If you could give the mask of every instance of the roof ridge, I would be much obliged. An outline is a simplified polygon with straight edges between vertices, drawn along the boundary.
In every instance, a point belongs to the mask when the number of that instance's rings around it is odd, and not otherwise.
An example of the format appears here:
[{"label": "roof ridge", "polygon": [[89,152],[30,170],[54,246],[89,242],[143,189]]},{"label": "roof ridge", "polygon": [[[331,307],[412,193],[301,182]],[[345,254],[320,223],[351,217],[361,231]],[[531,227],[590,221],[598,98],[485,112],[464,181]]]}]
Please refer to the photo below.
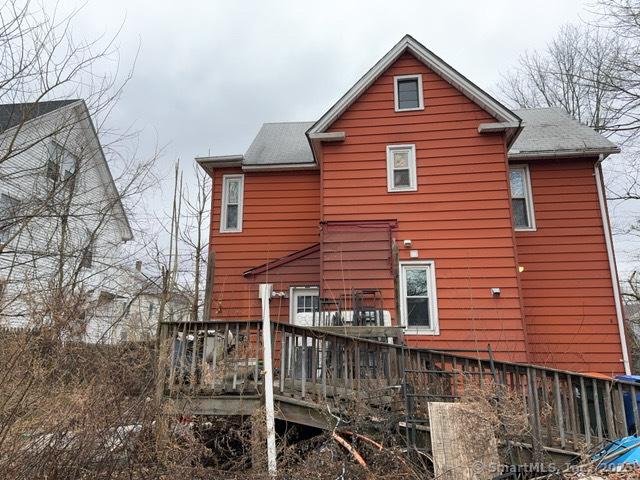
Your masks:
[{"label": "roof ridge", "polygon": [[263,122],[263,126],[264,125],[270,124],[268,125],[277,124],[296,124],[309,123],[313,123],[316,121],[312,120],[310,121],[290,121],[270,122]]}]

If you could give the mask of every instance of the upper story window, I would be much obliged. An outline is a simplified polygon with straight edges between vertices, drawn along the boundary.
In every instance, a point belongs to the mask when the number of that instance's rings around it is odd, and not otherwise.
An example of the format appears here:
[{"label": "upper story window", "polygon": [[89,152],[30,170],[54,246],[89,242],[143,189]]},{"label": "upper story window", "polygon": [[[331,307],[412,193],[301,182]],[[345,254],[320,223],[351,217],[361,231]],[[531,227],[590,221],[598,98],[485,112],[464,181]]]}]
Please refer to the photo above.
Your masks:
[{"label": "upper story window", "polygon": [[528,165],[515,165],[510,167],[510,184],[513,218],[513,223],[516,230],[536,230],[531,188],[529,170]]},{"label": "upper story window", "polygon": [[408,333],[439,334],[437,304],[435,280],[435,266],[433,261],[416,261],[414,262],[400,262],[400,302],[401,324],[406,328]]},{"label": "upper story window", "polygon": [[92,232],[87,229],[86,234],[86,238],[87,244],[85,245],[81,255],[80,262],[80,268],[91,268],[93,265],[93,260],[95,249],[95,243]]},{"label": "upper story window", "polygon": [[0,243],[4,243],[8,242],[17,225],[19,218],[21,201],[7,194],[0,194]]},{"label": "upper story window", "polygon": [[395,111],[404,111],[423,110],[424,108],[422,80],[422,75],[418,74],[414,75],[394,76],[394,87]]},{"label": "upper story window", "polygon": [[415,145],[391,145],[387,147],[387,158],[388,192],[409,191],[413,191],[417,190],[416,162]]},{"label": "upper story window", "polygon": [[224,175],[222,183],[222,202],[220,226],[220,232],[224,233],[231,232],[242,232],[243,202],[243,193],[244,175]]},{"label": "upper story window", "polygon": [[47,170],[47,177],[54,181],[62,180],[64,181],[72,177],[76,171],[77,157],[64,147],[55,142],[51,142],[48,149]]}]

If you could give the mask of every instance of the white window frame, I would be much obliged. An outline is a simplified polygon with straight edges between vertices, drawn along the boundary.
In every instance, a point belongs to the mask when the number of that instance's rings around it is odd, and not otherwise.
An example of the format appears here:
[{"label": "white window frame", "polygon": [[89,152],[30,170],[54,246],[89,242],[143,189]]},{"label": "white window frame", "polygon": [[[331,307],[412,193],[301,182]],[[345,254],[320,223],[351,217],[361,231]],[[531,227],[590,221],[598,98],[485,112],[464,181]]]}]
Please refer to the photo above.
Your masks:
[{"label": "white window frame", "polygon": [[[388,192],[400,192],[417,191],[417,178],[416,155],[416,149],[414,144],[403,144],[399,145],[389,145],[386,147],[387,157],[387,187]],[[410,185],[407,187],[394,187],[393,151],[409,150],[409,175]]]},{"label": "white window frame", "polygon": [[[403,261],[399,262],[399,269],[400,279],[399,283],[400,311],[400,325],[405,329],[404,333],[411,335],[440,335],[438,315],[437,294],[435,263],[433,260],[424,260],[422,261]],[[408,314],[406,304],[406,277],[405,273],[406,269],[413,267],[422,268],[427,270],[427,274],[429,279],[429,309],[431,324],[429,327],[423,326],[408,326]]]},{"label": "white window frame", "polygon": [[[244,185],[244,174],[230,174],[228,175],[223,175],[222,180],[221,214],[220,215],[220,233],[237,233],[242,232],[243,224]],[[238,195],[238,220],[236,229],[230,229],[226,228],[228,200],[228,185],[230,180],[240,180]]]},{"label": "white window frame", "polygon": [[[529,167],[527,164],[509,165],[509,180],[510,178],[510,174],[512,170],[518,170],[522,171],[523,175],[525,191],[525,205],[529,221],[529,225],[525,227],[519,227],[514,224],[514,229],[517,231],[536,231],[537,227],[536,226],[535,212],[533,203],[533,199]],[[512,200],[510,181],[509,183],[509,196],[511,202]]]},{"label": "white window frame", "polygon": [[[394,76],[394,104],[396,112],[415,111],[424,110],[423,86],[422,79],[422,74],[412,74],[408,75]],[[398,82],[404,80],[412,80],[417,78],[418,84],[418,94],[419,106],[411,108],[400,108],[399,105],[398,86]]]},{"label": "white window frame", "polygon": [[311,286],[291,286],[289,289],[289,323],[294,324],[295,317],[297,314],[297,302],[294,302],[295,293],[302,293],[308,295],[317,295],[319,300],[319,294],[320,290],[319,286],[309,285]]}]

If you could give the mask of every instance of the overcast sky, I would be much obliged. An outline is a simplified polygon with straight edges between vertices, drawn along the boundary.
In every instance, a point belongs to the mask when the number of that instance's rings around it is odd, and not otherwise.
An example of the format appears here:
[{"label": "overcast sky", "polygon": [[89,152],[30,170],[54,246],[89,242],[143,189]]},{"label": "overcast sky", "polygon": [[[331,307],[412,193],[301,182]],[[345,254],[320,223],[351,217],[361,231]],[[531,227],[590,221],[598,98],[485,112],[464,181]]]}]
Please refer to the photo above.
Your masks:
[{"label": "overcast sky", "polygon": [[262,122],[315,120],[338,99],[358,78],[405,34],[410,34],[482,87],[491,89],[504,71],[524,50],[543,47],[564,23],[576,21],[584,9],[584,2],[573,0],[524,2],[504,1],[329,1],[325,0],[247,1],[90,0],[82,12],[79,23],[88,35],[115,31],[124,20],[124,30],[118,39],[123,65],[129,62],[141,44],[134,77],[129,83],[112,121],[143,129],[150,138],[157,136],[160,144],[167,144],[165,166],[178,156],[187,161],[200,154],[243,154]]},{"label": "overcast sky", "polygon": [[[152,151],[156,144],[166,146],[158,168],[168,178],[175,158],[180,158],[183,166],[190,167],[195,155],[243,154],[263,122],[315,120],[406,33],[410,34],[484,89],[493,92],[500,77],[525,51],[544,48],[563,25],[587,18],[589,1],[569,0],[541,0],[526,2],[509,0],[461,1],[340,1],[328,0],[250,1],[88,0],[77,19],[76,27],[90,39],[101,33],[112,34],[124,25],[117,41],[123,66],[130,65],[139,49],[135,71],[110,121],[116,127],[133,127],[142,131],[141,154]],[[620,260],[630,247],[618,239]],[[65,6],[73,5],[75,0],[61,0]]]}]

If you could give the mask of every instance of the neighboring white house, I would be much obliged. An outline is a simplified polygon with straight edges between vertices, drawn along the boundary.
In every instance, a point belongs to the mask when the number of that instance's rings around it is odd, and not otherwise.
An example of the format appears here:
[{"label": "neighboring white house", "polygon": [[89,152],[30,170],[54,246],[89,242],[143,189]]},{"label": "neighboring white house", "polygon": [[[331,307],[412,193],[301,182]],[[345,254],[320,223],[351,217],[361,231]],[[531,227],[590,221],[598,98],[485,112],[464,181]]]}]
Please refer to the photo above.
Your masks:
[{"label": "neighboring white house", "polygon": [[119,296],[118,292],[105,292],[105,286],[123,264],[124,246],[133,236],[129,222],[87,107],[83,99],[47,102],[0,105],[0,324],[17,326],[43,323],[61,318],[71,318],[90,323],[91,307],[104,303],[106,296]]},{"label": "neighboring white house", "polygon": [[[111,278],[102,293],[91,320],[88,324],[85,339],[90,342],[98,342],[113,343],[125,341],[144,341],[155,337],[160,314],[163,297],[162,280],[160,276],[145,274],[142,270],[142,262],[136,262],[136,268],[122,268],[118,274]],[[192,300],[189,295],[173,289],[167,292],[163,316],[165,321],[186,321],[190,320]]]}]

